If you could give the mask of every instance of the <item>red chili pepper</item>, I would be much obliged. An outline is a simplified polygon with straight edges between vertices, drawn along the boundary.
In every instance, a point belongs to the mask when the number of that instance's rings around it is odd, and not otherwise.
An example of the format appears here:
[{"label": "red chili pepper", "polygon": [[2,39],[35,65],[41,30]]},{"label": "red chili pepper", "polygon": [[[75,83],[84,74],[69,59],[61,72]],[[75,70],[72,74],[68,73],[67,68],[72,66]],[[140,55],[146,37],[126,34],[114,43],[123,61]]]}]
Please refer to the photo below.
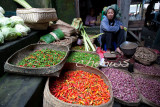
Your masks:
[{"label": "red chili pepper", "polygon": [[64,77],[60,78],[59,79],[50,81],[50,91],[53,95],[59,99],[64,101],[68,103],[71,103],[85,105],[99,105],[105,103],[107,103],[110,99],[110,94],[108,86],[104,83],[103,79],[98,75],[79,70],[80,71],[69,71],[64,74]]}]

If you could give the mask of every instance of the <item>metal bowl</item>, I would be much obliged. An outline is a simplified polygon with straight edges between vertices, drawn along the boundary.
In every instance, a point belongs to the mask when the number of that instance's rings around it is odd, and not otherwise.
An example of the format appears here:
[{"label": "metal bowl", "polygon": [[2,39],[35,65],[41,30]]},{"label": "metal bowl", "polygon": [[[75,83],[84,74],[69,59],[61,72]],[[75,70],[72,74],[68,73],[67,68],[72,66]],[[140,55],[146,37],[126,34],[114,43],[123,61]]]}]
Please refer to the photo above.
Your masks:
[{"label": "metal bowl", "polygon": [[125,54],[123,55],[131,56],[136,52],[136,48],[139,46],[137,44],[133,42],[132,42],[127,41],[123,42],[120,46],[121,51]]}]

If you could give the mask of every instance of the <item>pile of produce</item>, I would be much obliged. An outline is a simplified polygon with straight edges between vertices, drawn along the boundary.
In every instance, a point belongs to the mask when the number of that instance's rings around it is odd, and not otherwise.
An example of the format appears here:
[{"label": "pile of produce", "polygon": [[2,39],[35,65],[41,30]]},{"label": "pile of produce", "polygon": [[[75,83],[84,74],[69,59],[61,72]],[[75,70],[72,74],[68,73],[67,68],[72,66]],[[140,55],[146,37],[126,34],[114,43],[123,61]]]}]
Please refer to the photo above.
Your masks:
[{"label": "pile of produce", "polygon": [[72,62],[77,63],[84,64],[88,66],[95,67],[97,67],[99,64],[100,59],[98,55],[94,54],[79,52],[72,52],[69,56],[67,60],[67,62]]},{"label": "pile of produce", "polygon": [[136,83],[137,81],[137,85],[138,87],[140,92],[144,97],[157,105],[159,105],[160,107],[160,82],[158,80],[150,79],[144,78],[146,77],[137,76],[136,78],[135,76]]},{"label": "pile of produce", "polygon": [[91,73],[79,70],[77,71],[69,71],[64,74],[63,78],[59,78],[56,80],[50,80],[50,86],[49,84],[50,91],[52,94],[60,100],[62,100],[65,102],[74,104],[89,105],[98,105],[106,103],[110,100],[110,95],[109,86],[108,86],[105,84],[103,79],[98,75]]},{"label": "pile of produce", "polygon": [[[76,46],[72,47],[72,50],[80,50],[85,51],[85,47],[83,45],[81,46]],[[89,51],[92,51],[90,48]]]},{"label": "pile of produce", "polygon": [[28,56],[21,60],[18,64],[18,66],[23,67],[39,68],[42,67],[49,67],[57,64],[65,57],[66,53],[67,52],[60,51],[49,49],[44,49],[40,50],[36,50],[36,51],[32,53]]},{"label": "pile of produce", "polygon": [[141,64],[135,63],[134,68],[135,69],[137,70],[133,72],[138,72],[138,73],[151,75],[158,76],[160,76],[160,67],[158,66],[146,66]]},{"label": "pile of produce", "polygon": [[[8,41],[16,39],[18,37],[28,36],[27,35],[27,34],[30,30],[30,28],[25,25],[23,19],[21,17],[15,16],[10,17],[10,18],[2,16],[1,14],[0,17],[0,44],[4,43],[4,40],[8,40]],[[3,9],[1,6],[0,9],[2,11],[1,9]]]},{"label": "pile of produce", "polygon": [[128,74],[117,69],[109,68],[103,68],[102,70],[104,73],[108,78],[111,82],[112,86],[113,94],[114,97],[119,99],[120,100],[130,103],[136,103],[138,102],[140,98],[139,97],[139,93],[134,81],[134,80],[131,75]]}]

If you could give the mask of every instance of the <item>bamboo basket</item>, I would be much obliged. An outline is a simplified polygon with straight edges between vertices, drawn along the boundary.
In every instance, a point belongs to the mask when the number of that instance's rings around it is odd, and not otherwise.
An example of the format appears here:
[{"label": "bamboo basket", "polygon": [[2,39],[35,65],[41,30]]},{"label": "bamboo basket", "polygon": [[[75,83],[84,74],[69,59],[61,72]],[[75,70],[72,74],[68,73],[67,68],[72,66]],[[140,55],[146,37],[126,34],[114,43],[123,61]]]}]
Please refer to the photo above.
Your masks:
[{"label": "bamboo basket", "polygon": [[[160,78],[155,76],[144,75],[138,74],[133,74],[134,79],[136,79],[138,77],[139,77],[151,80],[157,80],[160,84]],[[160,105],[158,105],[154,103],[148,99],[146,98],[140,93],[141,97],[143,103],[147,104],[153,107],[160,107]],[[135,81],[136,81],[137,80],[135,80]],[[137,85],[137,82],[136,83]],[[160,99],[159,98],[159,100],[160,100]]]},{"label": "bamboo basket", "polygon": [[157,59],[157,55],[152,49],[143,47],[138,47],[136,50],[135,55],[134,53],[134,58],[139,62],[145,65],[149,65]]},{"label": "bamboo basket", "polygon": [[[140,92],[139,94],[138,92],[139,96],[139,99],[137,99],[137,102],[128,102],[114,96],[115,101],[116,101],[122,104],[129,106],[138,106],[140,104],[141,100]],[[134,79],[132,74],[127,71],[122,69],[117,69],[121,71],[121,72],[125,72],[124,73],[129,75]],[[135,84],[137,88],[138,89],[137,85],[136,84],[135,82]],[[103,69],[103,68],[102,67],[102,69]],[[138,91],[139,93],[139,90]]]},{"label": "bamboo basket", "polygon": [[[109,87],[110,95],[111,96],[109,101],[107,103],[99,105],[100,106],[94,106],[97,107],[112,107],[113,105],[114,100],[113,96],[112,87],[109,80],[108,79],[102,72],[97,69],[87,66],[87,67],[81,64],[80,66],[82,67],[78,67],[77,68],[76,63],[66,63],[63,68],[62,71],[63,72],[72,71],[70,70],[74,71],[77,70],[81,70],[92,73],[100,75],[100,76]],[[84,106],[76,104],[72,104],[64,102],[58,99],[54,96],[51,93],[49,89],[49,84],[50,78],[48,78],[48,79],[45,86],[44,92],[43,103],[43,107],[94,107],[92,106]]]},{"label": "bamboo basket", "polygon": [[[29,45],[19,50],[9,57],[6,62],[4,66],[5,72],[21,74],[25,75],[29,75],[44,76],[59,76],[61,68],[63,67],[69,54],[69,48],[67,46],[63,46],[50,44],[32,44],[30,45]],[[16,64],[31,53],[35,51],[35,50],[46,49],[46,48],[55,50],[62,51],[66,52],[66,54],[62,60],[57,64],[53,66],[47,67],[36,68],[22,67],[17,66]]]},{"label": "bamboo basket", "polygon": [[32,23],[45,23],[51,21],[55,21],[59,18],[57,18],[56,10],[53,8],[37,8],[23,9],[18,8],[16,11],[17,16],[19,16],[25,21],[23,22]]}]

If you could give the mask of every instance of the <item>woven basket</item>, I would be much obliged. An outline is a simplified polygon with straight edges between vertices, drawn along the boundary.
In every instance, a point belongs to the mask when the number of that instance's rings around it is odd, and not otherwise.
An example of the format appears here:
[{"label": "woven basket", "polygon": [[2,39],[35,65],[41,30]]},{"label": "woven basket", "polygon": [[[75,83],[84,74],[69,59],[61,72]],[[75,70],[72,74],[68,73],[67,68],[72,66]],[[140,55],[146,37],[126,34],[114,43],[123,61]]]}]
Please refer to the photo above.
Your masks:
[{"label": "woven basket", "polygon": [[[138,69],[134,68],[134,72],[132,73],[136,74],[140,74],[153,76],[159,76],[160,78],[160,74],[154,74],[153,72],[149,74],[144,72],[140,72]],[[155,64],[151,65],[153,67],[159,67],[160,68],[159,65]],[[159,70],[160,70],[160,69],[159,69]]]},{"label": "woven basket", "polygon": [[32,29],[37,30],[47,30],[49,25],[49,22],[45,22],[47,23],[25,23],[26,25]]},{"label": "woven basket", "polygon": [[[71,48],[72,44],[73,43],[77,41],[77,37],[76,36],[73,36],[69,37],[65,37],[65,39],[61,40],[55,41],[49,44],[61,45],[64,46],[69,46],[67,47]],[[40,44],[47,44],[44,42],[40,42],[42,41],[38,42]]]},{"label": "woven basket", "polygon": [[[140,104],[141,98],[140,94],[139,92],[139,97],[138,101],[133,103],[131,102],[124,101],[114,96],[115,100],[116,101],[122,104],[129,106],[138,106]],[[129,75],[133,78],[132,74],[125,70],[119,69],[120,71],[125,73]],[[135,82],[135,84],[137,88],[138,89],[137,85],[136,84]]]},{"label": "woven basket", "polygon": [[[158,77],[146,75],[137,74],[133,74],[134,79],[135,78],[139,77],[151,80],[155,80],[159,81],[160,84],[160,78]],[[154,103],[146,98],[141,94],[140,93],[142,101],[142,102],[147,104],[153,107],[160,107],[160,105],[158,105]],[[135,81],[136,81],[136,80],[135,79]]]},{"label": "woven basket", "polygon": [[[32,44],[30,45],[29,45],[23,48],[16,52],[11,56],[8,58],[4,66],[5,72],[15,73],[19,74],[28,75],[45,76],[59,76],[60,72],[59,72],[65,63],[69,53],[69,48],[67,46],[63,46],[50,44]],[[62,60],[62,61],[55,65],[50,67],[33,68],[25,67],[20,67],[16,65],[16,64],[31,53],[35,51],[35,50],[46,49],[46,48],[60,51],[65,51],[66,53],[65,57]]]},{"label": "woven basket", "polygon": [[[80,66],[82,67],[78,67],[77,68],[76,63],[66,63],[63,68],[62,71],[66,72],[68,71],[72,71],[81,70],[92,73],[99,75],[109,87],[110,94],[111,98],[110,99],[107,103],[99,105],[100,106],[95,106],[98,107],[112,107],[114,101],[113,96],[112,87],[109,80],[108,79],[102,72],[97,69],[87,66],[87,67],[81,64]],[[48,79],[45,86],[44,93],[43,103],[43,107],[95,107],[93,106],[84,106],[76,104],[73,104],[67,103],[58,99],[51,94],[49,88],[49,82],[50,78],[48,78]]]},{"label": "woven basket", "polygon": [[57,18],[56,10],[53,8],[31,8],[29,9],[17,9],[16,12],[17,16],[19,16],[25,21],[23,22],[32,23],[43,23],[51,21],[55,21],[59,18]]},{"label": "woven basket", "polygon": [[134,58],[139,62],[145,65],[149,65],[157,59],[157,55],[152,49],[143,47],[138,47],[136,50],[135,55],[134,53]]}]

